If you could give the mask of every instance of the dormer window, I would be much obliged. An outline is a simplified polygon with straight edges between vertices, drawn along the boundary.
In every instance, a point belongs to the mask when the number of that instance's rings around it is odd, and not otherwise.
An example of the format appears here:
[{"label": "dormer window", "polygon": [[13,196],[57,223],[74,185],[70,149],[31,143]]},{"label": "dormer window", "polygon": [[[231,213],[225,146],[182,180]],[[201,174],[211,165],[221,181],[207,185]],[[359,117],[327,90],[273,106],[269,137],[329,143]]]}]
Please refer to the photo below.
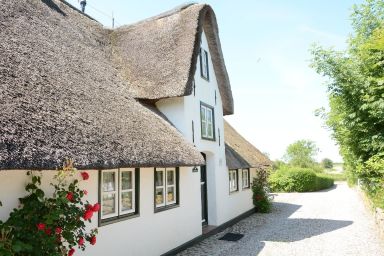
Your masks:
[{"label": "dormer window", "polygon": [[201,48],[200,49],[200,65],[201,77],[209,81],[209,73],[208,56],[208,52],[205,50]]}]

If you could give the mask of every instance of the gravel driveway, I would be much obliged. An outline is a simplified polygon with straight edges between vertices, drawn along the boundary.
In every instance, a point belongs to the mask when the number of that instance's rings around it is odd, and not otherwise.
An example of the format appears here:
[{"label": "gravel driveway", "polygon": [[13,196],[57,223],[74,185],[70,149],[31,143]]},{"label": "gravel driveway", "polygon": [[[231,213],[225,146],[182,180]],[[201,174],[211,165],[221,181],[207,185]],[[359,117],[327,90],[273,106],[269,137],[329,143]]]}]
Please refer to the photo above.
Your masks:
[{"label": "gravel driveway", "polygon": [[[310,193],[282,193],[275,196],[273,211],[269,214],[255,214],[218,234],[213,236],[177,255],[207,255],[212,256],[216,255],[225,256],[243,255],[278,256],[292,255],[305,256],[318,255],[327,256],[349,256],[353,255],[360,256],[384,256],[384,241],[380,238],[371,215],[366,209],[357,192],[349,187],[344,183],[338,183],[335,188],[326,191]],[[245,234],[243,238],[236,242],[232,242],[217,240],[228,232]]]}]

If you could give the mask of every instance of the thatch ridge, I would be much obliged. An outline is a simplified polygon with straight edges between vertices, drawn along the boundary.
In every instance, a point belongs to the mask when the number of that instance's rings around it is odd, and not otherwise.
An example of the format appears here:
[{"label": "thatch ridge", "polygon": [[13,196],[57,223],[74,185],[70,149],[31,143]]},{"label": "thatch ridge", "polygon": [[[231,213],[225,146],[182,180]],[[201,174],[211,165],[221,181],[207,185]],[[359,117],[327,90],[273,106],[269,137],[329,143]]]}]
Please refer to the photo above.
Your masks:
[{"label": "thatch ridge", "polygon": [[0,6],[0,88],[0,104],[2,108],[0,116],[0,170],[9,169],[52,169],[61,164],[65,157],[74,158],[77,167],[98,169],[124,167],[187,166],[203,164],[204,161],[199,152],[168,122],[149,107],[140,103],[131,96],[127,82],[121,77],[110,61],[109,31],[105,29],[97,22],[92,20],[58,0],[52,0],[65,15],[51,9],[40,0],[26,0],[22,1],[4,0]]},{"label": "thatch ridge", "polygon": [[[237,165],[242,165],[241,168],[245,168],[252,167],[262,169],[269,168],[272,164],[271,160],[253,145],[242,136],[224,119],[224,136],[227,150],[227,146],[228,147],[237,153],[240,158],[238,157],[236,162],[233,158],[237,155],[226,154],[227,164],[230,169],[230,165],[239,166]],[[246,163],[245,165],[244,160]]]},{"label": "thatch ridge", "polygon": [[196,69],[197,60],[199,53],[201,36],[203,31],[206,33],[215,72],[223,104],[223,115],[233,114],[233,99],[229,80],[220,43],[219,34],[215,13],[209,5],[201,4],[188,4],[165,13],[131,25],[118,28],[111,33],[111,40],[113,47],[113,56],[116,66],[130,85],[130,91],[135,98],[144,99],[158,99],[190,95],[192,91],[192,83]]}]

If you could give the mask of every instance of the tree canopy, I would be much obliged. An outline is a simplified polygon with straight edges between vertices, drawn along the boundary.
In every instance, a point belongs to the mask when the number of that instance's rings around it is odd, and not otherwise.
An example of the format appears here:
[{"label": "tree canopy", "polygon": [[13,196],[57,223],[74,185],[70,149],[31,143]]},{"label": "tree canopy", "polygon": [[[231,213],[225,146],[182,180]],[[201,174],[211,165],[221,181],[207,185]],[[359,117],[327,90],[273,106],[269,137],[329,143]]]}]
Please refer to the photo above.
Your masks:
[{"label": "tree canopy", "polygon": [[284,157],[287,162],[291,165],[305,168],[313,166],[315,163],[314,157],[318,154],[318,149],[316,145],[313,141],[307,140],[298,140],[288,146]]},{"label": "tree canopy", "polygon": [[[363,4],[354,6],[351,17],[353,32],[348,42],[348,48],[344,51],[337,51],[319,46],[312,47],[312,67],[319,73],[329,78],[327,85],[330,109],[329,113],[323,113],[327,126],[331,128],[334,137],[339,144],[346,168],[353,177],[366,177],[360,167],[364,170],[367,163],[371,162],[384,152],[384,23],[384,2],[377,0],[368,0]],[[360,171],[357,171],[359,165]]]}]

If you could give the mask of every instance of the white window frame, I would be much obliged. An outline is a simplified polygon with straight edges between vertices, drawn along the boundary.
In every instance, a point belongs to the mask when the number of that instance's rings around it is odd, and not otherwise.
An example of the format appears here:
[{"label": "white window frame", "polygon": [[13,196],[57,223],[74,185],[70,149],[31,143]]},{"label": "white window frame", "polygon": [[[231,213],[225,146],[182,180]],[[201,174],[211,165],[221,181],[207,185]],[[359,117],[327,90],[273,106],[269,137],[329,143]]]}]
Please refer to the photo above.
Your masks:
[{"label": "white window frame", "polygon": [[[154,199],[155,209],[160,209],[168,206],[172,206],[177,204],[177,199],[178,195],[177,191],[178,187],[177,172],[177,168],[171,167],[173,168],[155,168],[155,172],[154,179],[155,177],[154,184],[154,190],[155,188],[154,195]],[[162,193],[163,199],[163,203],[159,204],[156,203],[156,198],[157,192],[156,192],[158,188],[162,188],[163,190],[163,195]],[[162,185],[158,186],[156,183],[157,172],[163,172],[162,181]],[[170,201],[168,201],[168,195],[167,197],[168,192],[168,188],[173,188],[174,190],[174,200]],[[168,172],[173,172],[173,179],[174,183],[172,184],[168,184],[167,178]]]},{"label": "white window frame", "polygon": [[229,187],[230,193],[238,191],[238,170],[236,169],[230,169],[229,172]]},{"label": "white window frame", "polygon": [[[135,181],[135,170],[133,169],[122,169],[120,170],[119,185],[119,190],[120,188],[119,197],[119,211],[120,215],[126,214],[133,213],[136,211],[135,203],[135,196],[136,198],[135,189],[136,186]],[[124,211],[122,209],[122,196],[124,192],[132,192],[132,209]],[[132,186],[132,188],[123,190],[122,185],[122,174],[125,172],[131,172]]]},{"label": "white window frame", "polygon": [[[250,188],[250,169],[242,169],[242,188],[245,189]],[[243,174],[247,173],[246,174],[246,175]]]},{"label": "white window frame", "polygon": [[209,81],[209,57],[208,53],[205,49],[201,48],[200,49],[200,67],[201,77]]},{"label": "white window frame", "polygon": [[[137,194],[136,187],[136,178],[135,176],[136,172],[135,168],[120,168],[122,169],[102,170],[101,169],[100,193],[100,207],[101,205],[100,218],[101,220],[105,220],[111,218],[122,216],[129,214],[136,213],[136,192]],[[107,194],[115,194],[115,212],[110,214],[103,215],[103,207],[104,209],[103,196]],[[108,191],[104,192],[104,188],[103,179],[106,173],[115,173],[115,191]],[[128,192],[132,190],[132,209],[124,211],[122,209],[122,192]],[[130,189],[122,190],[122,172],[132,172],[132,188]]]},{"label": "white window frame", "polygon": [[[214,112],[214,108],[206,104],[202,103],[200,105],[200,109],[201,129],[201,136],[203,139],[214,140],[215,140],[215,131]],[[211,132],[212,133],[208,134],[209,129],[209,125],[211,128]]]}]

